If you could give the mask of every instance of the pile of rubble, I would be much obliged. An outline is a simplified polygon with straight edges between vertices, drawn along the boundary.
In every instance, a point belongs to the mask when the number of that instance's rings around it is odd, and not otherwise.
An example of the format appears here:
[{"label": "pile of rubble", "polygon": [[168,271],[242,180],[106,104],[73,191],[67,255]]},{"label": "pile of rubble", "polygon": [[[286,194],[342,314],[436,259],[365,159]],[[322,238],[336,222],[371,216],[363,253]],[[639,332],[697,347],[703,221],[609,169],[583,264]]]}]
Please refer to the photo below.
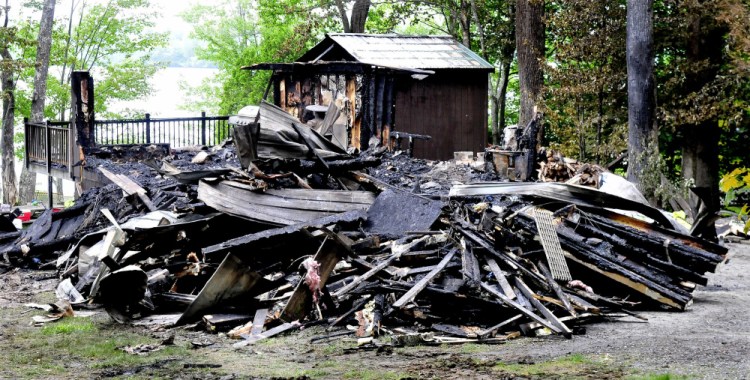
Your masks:
[{"label": "pile of rubble", "polygon": [[500,342],[517,336],[554,333],[568,337],[582,331],[582,324],[613,318],[641,318],[637,310],[660,308],[683,311],[692,303],[692,293],[726,258],[727,248],[677,231],[665,214],[642,203],[586,187],[555,183],[467,183],[489,175],[465,166],[416,160],[376,148],[354,157],[265,103],[261,108],[260,128],[229,144],[208,149],[165,153],[141,163],[118,164],[108,160],[89,159],[112,184],[85,192],[74,206],[57,213],[46,212],[27,231],[0,235],[0,249],[8,266],[57,267],[61,279],[57,294],[76,308],[100,305],[118,322],[204,325],[209,331],[227,331],[241,346],[314,323],[330,326],[328,337],[354,335],[373,346],[379,344],[373,338],[386,334],[397,344]]}]

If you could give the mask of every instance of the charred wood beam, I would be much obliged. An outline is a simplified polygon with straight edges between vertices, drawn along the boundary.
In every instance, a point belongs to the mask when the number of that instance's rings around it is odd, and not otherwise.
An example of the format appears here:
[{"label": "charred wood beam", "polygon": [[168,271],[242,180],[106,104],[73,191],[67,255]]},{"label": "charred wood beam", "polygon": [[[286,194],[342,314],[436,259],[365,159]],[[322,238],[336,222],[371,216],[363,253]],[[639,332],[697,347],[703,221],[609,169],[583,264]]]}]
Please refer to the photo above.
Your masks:
[{"label": "charred wood beam", "polygon": [[564,219],[567,226],[575,230],[575,232],[584,236],[597,238],[608,242],[613,245],[617,252],[624,255],[628,255],[632,259],[637,259],[649,267],[657,268],[662,271],[686,280],[705,286],[708,282],[707,278],[693,271],[683,267],[656,257],[649,251],[629,242],[615,234],[608,234],[586,223],[577,224],[568,219]]},{"label": "charred wood beam", "polygon": [[572,331],[535,297],[538,296],[517,276],[515,280],[517,287],[538,311],[542,313],[552,324],[556,326],[565,337],[570,339],[572,336]]},{"label": "charred wood beam", "polygon": [[405,294],[392,304],[392,309],[401,308],[414,299],[428,284],[436,276],[446,267],[457,251],[456,249],[451,249],[441,261],[438,266],[426,275]]},{"label": "charred wood beam", "polygon": [[[558,228],[558,234],[561,244],[566,251],[566,258],[572,258],[576,262],[625,286],[651,299],[671,307],[683,310],[691,303],[692,296],[682,289],[664,286],[651,280],[591,251],[593,247],[580,241],[580,237],[572,233]],[[533,233],[537,233],[536,226],[532,218],[522,214],[517,214],[513,221],[517,226]]]},{"label": "charred wood beam", "polygon": [[558,333],[564,333],[559,327],[554,325],[543,318],[535,314],[530,310],[518,303],[506,297],[505,295],[498,291],[493,287],[486,283],[482,282],[481,287],[488,292],[499,299],[503,303],[519,311],[526,316],[550,329],[551,330]]},{"label": "charred wood beam", "polygon": [[469,230],[467,225],[465,226],[454,224],[455,229],[468,238],[472,242],[483,248],[498,259],[503,262],[513,270],[518,271],[529,277],[531,279],[538,285],[539,285],[546,290],[548,286],[544,277],[537,273],[530,270],[508,255],[497,250],[487,241],[476,233]]},{"label": "charred wood beam", "polygon": [[718,264],[724,260],[724,256],[698,248],[689,245],[684,243],[677,238],[671,239],[654,234],[650,234],[635,228],[615,222],[603,217],[589,213],[583,215],[598,228],[602,231],[609,234],[621,236],[627,240],[632,245],[638,246],[655,254],[664,252],[660,259],[674,262],[681,266],[699,271],[706,271],[713,272]]}]

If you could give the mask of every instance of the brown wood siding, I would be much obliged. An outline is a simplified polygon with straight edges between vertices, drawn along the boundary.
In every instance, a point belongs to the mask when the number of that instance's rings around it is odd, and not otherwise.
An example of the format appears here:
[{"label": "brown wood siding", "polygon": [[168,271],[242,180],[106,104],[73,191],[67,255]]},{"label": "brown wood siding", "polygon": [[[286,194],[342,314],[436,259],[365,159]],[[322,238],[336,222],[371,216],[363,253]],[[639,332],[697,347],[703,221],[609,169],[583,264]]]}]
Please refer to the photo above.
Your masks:
[{"label": "brown wood siding", "polygon": [[407,77],[398,77],[395,81],[395,123],[393,130],[426,135],[430,135],[432,139],[428,141],[416,141],[414,155],[421,158],[445,160],[452,159],[454,151],[469,151],[478,152],[483,151],[487,143],[488,74],[484,72],[471,72],[471,70],[452,70],[439,72],[421,81],[414,80]]}]

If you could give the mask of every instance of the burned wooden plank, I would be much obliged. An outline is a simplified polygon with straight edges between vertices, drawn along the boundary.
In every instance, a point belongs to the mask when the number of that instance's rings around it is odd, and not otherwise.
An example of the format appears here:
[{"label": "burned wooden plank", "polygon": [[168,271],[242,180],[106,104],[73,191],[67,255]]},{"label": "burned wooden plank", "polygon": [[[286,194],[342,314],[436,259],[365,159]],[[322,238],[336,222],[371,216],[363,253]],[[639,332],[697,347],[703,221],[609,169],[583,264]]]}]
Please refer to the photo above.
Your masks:
[{"label": "burned wooden plank", "polygon": [[564,307],[574,318],[577,314],[574,309],[568,297],[553,277],[549,270],[544,263],[540,261],[537,266],[547,280],[550,286],[553,290]]},{"label": "burned wooden plank", "polygon": [[393,308],[400,308],[410,302],[427,286],[429,282],[441,272],[447,265],[457,252],[457,249],[454,248],[446,254],[437,267],[426,275],[412,288],[395,302],[390,306]]},{"label": "burned wooden plank", "polygon": [[398,255],[392,255],[390,256],[368,271],[360,276],[358,276],[355,280],[336,291],[331,295],[334,297],[340,297],[348,292],[353,289],[361,283],[379,272],[385,268],[398,258]]},{"label": "burned wooden plank", "polygon": [[552,324],[543,318],[542,318],[523,306],[510,299],[490,285],[484,282],[479,285],[485,290],[496,297],[502,302],[507,305],[519,311],[528,317],[549,328],[549,329],[558,333],[564,332],[558,327]]},{"label": "burned wooden plank", "polygon": [[543,285],[541,286],[546,287],[546,280],[539,274],[528,269],[519,263],[513,258],[506,254],[499,252],[491,245],[481,237],[474,232],[462,225],[454,225],[458,231],[468,238],[472,242],[477,244],[491,254],[502,261],[511,268],[521,272],[537,283]]},{"label": "burned wooden plank", "polygon": [[523,317],[523,314],[518,314],[514,316],[488,328],[481,330],[476,334],[479,339],[484,339],[488,337],[496,332],[501,328],[515,322]]},{"label": "burned wooden plank", "polygon": [[203,323],[205,324],[208,331],[215,332],[226,330],[249,321],[252,317],[247,314],[209,314],[203,316]]},{"label": "burned wooden plank", "polygon": [[[328,233],[318,252],[312,259],[315,263],[319,264],[318,271],[316,275],[319,279],[316,284],[306,284],[305,281],[300,281],[295,289],[281,314],[281,319],[287,321],[295,321],[300,319],[304,316],[313,300],[313,291],[320,291],[324,287],[331,272],[335,266],[348,252],[339,238],[334,233]],[[311,289],[311,286],[317,286],[317,289]]]},{"label": "burned wooden plank", "polygon": [[517,276],[515,280],[517,288],[527,297],[534,307],[538,310],[553,324],[558,327],[558,328],[565,337],[571,338],[572,332],[566,325],[537,299],[535,293]]},{"label": "burned wooden plank", "polygon": [[[585,217],[606,233],[620,236],[628,240],[629,244],[649,250],[653,254],[659,255],[662,260],[669,261],[690,269],[704,271],[713,271],[719,263],[725,259],[724,255],[714,253],[685,244],[677,237],[673,235],[669,237],[658,234],[651,234],[627,225],[618,223],[590,213],[586,213]],[[645,229],[646,227],[637,222],[627,219],[628,223],[634,223]],[[625,220],[626,216],[620,218]]]},{"label": "burned wooden plank", "polygon": [[497,280],[503,292],[507,297],[511,299],[515,299],[516,295],[506,277],[504,272],[500,268],[496,261],[491,258],[486,258],[486,261],[491,271]]},{"label": "burned wooden plank", "polygon": [[300,232],[309,228],[320,228],[325,226],[343,223],[356,223],[366,219],[364,211],[356,210],[313,220],[289,226],[267,230],[239,237],[217,244],[203,248],[202,251],[203,255],[209,258],[223,257],[228,251],[235,251],[237,255],[245,254],[245,248],[255,245],[256,247],[262,246],[268,242],[276,241],[280,242],[286,239],[298,239],[307,235]]},{"label": "burned wooden plank", "polygon": [[265,321],[269,312],[269,309],[257,309],[254,316],[251,332],[251,335],[255,336],[261,334],[264,328]]},{"label": "burned wooden plank", "polygon": [[[623,266],[591,252],[592,247],[581,242],[579,237],[562,229],[558,229],[559,238],[564,249],[566,258],[571,259],[584,267],[610,278],[647,297],[668,306],[683,310],[691,303],[692,297],[689,293],[681,289],[667,288],[623,267]],[[524,229],[534,232],[536,228],[531,218],[519,213],[513,222],[522,225]]]},{"label": "burned wooden plank", "polygon": [[296,131],[299,137],[307,147],[311,155],[317,159],[325,168],[326,172],[330,172],[330,168],[326,162],[315,149],[314,145],[311,142],[305,135],[300,126],[299,126],[295,122],[291,123],[292,128]]},{"label": "burned wooden plank", "polygon": [[[707,278],[691,270],[660,258],[656,257],[653,250],[649,250],[635,244],[632,244],[623,238],[615,234],[609,234],[587,223],[582,224],[576,223],[566,218],[564,221],[567,226],[574,229],[579,234],[583,236],[597,238],[612,244],[615,250],[621,254],[626,254],[629,258],[638,260],[646,265],[660,270],[683,279],[705,286],[708,280]],[[674,259],[676,262],[687,263],[684,258],[678,258],[677,253],[673,258],[670,254],[670,260]],[[661,250],[656,250],[656,252],[668,252],[666,247]]]},{"label": "burned wooden plank", "polygon": [[199,318],[199,313],[209,310],[216,305],[240,297],[251,295],[251,292],[258,282],[264,280],[261,275],[254,270],[246,266],[239,258],[234,255],[227,255],[227,256],[205,285],[196,298],[184,312],[176,324],[178,325],[187,323]]},{"label": "burned wooden plank", "polygon": [[481,275],[478,260],[472,251],[471,246],[466,246],[464,242],[462,241],[461,259],[462,265],[462,272],[463,278],[469,287],[478,288],[481,280]]},{"label": "burned wooden plank", "polygon": [[233,347],[237,348],[242,347],[253,344],[261,340],[269,338],[282,333],[289,330],[300,326],[299,322],[288,322],[280,325],[257,335],[250,335],[246,337],[243,341],[233,344]]}]

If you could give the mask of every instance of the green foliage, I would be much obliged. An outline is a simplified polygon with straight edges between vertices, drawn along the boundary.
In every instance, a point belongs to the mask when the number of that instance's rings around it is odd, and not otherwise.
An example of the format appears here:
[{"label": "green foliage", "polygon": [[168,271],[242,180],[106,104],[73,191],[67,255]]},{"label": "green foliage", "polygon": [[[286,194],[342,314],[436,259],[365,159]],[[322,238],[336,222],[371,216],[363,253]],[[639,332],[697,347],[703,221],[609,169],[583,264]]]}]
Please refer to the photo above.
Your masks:
[{"label": "green foliage", "polygon": [[725,193],[724,204],[726,209],[735,213],[738,220],[744,225],[743,233],[750,231],[750,209],[748,206],[748,199],[750,195],[750,169],[746,168],[737,168],[723,177],[720,182],[720,190]]},{"label": "green foliage", "polygon": [[[70,73],[75,70],[89,70],[94,78],[96,95],[95,111],[98,118],[111,118],[119,116],[109,111],[111,104],[116,101],[139,99],[151,93],[150,79],[165,64],[152,62],[151,57],[155,49],[166,45],[166,34],[153,32],[152,28],[159,15],[150,10],[150,0],[113,0],[105,3],[74,2],[76,6],[70,10],[58,8],[53,31],[50,64],[53,68],[48,78],[45,117],[55,120],[65,120],[70,106]],[[25,69],[20,73],[19,82],[26,83],[17,90],[17,115],[28,115],[30,111],[30,99],[33,88],[34,64],[27,64]],[[38,32],[38,16],[34,14],[19,25],[19,35],[30,40],[35,39]],[[26,62],[33,62],[36,55],[36,44],[30,48],[19,50],[18,55]]]},{"label": "green foliage", "polygon": [[190,105],[222,114],[234,114],[245,105],[259,103],[269,79],[269,72],[242,70],[243,66],[265,62],[290,62],[295,60],[322,38],[323,33],[335,25],[333,18],[310,17],[317,2],[305,0],[226,0],[219,6],[196,5],[182,17],[193,26],[192,36],[205,44],[195,51],[199,59],[216,64],[219,70],[217,76],[206,81],[194,91],[204,95]]},{"label": "green foliage", "polygon": [[551,147],[583,161],[609,162],[627,147],[627,98],[626,85],[627,77],[625,57],[625,2],[601,0],[569,0],[556,3],[556,8],[550,17],[548,29],[548,49],[551,53],[547,82],[547,120],[550,125],[547,135]]}]

